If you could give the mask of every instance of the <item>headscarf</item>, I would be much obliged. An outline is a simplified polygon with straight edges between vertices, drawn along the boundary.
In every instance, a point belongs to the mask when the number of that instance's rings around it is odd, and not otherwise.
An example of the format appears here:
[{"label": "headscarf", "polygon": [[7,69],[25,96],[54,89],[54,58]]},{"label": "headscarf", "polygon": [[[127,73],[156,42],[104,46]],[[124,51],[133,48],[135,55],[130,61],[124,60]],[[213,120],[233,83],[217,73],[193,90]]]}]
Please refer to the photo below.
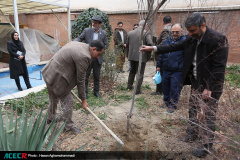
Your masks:
[{"label": "headscarf", "polygon": [[14,38],[14,34],[19,32],[14,31],[13,33],[12,31],[11,37],[13,42],[18,48],[19,50],[20,48],[20,41],[18,37],[18,40],[15,40]]}]

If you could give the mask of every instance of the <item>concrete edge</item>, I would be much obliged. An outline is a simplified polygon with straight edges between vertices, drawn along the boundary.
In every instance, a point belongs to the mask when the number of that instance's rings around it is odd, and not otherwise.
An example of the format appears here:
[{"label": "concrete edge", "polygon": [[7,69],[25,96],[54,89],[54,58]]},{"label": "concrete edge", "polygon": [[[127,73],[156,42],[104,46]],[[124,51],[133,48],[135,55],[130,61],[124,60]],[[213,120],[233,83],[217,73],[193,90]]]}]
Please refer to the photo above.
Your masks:
[{"label": "concrete edge", "polygon": [[11,99],[15,99],[24,97],[33,92],[35,93],[40,91],[44,89],[45,87],[46,89],[46,84],[44,84],[42,85],[25,90],[21,91],[20,91],[16,93],[5,96],[0,98],[0,104],[4,104],[7,100]]}]

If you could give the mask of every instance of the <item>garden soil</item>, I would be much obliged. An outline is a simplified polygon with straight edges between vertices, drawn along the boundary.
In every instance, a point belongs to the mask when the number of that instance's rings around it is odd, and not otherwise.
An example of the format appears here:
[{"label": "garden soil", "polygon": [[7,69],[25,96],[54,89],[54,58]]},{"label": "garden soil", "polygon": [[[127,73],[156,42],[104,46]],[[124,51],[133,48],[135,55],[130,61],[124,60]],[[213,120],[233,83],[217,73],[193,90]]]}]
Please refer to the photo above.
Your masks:
[{"label": "garden soil", "polygon": [[[96,119],[91,114],[87,114],[83,109],[73,110],[73,119],[75,126],[82,131],[78,134],[74,134],[70,132],[63,132],[60,136],[56,144],[54,150],[63,151],[75,150],[85,145],[81,150],[86,151],[151,151],[155,153],[151,158],[149,155],[148,159],[160,159],[164,157],[166,159],[198,159],[191,154],[193,150],[201,144],[197,143],[186,143],[179,140],[186,135],[186,129],[188,113],[188,101],[190,88],[187,86],[183,88],[178,109],[173,114],[167,113],[167,108],[160,108],[163,103],[163,95],[151,95],[151,92],[155,92],[155,85],[152,78],[155,73],[155,68],[153,61],[147,62],[143,84],[142,86],[150,86],[151,89],[146,89],[142,90],[143,93],[135,96],[135,98],[144,98],[148,105],[145,109],[143,105],[142,108],[138,107],[136,103],[133,110],[133,114],[130,120],[130,126],[129,133],[127,133],[127,117],[133,100],[126,101],[117,105],[113,102],[110,101],[106,106],[96,108],[92,111],[97,115],[107,115],[103,122],[123,141],[124,145],[120,146],[118,143]],[[118,82],[121,83],[127,84],[128,72],[118,74]],[[213,154],[218,155],[220,148],[217,144],[213,148]],[[124,68],[126,72],[128,68],[128,64],[126,61]],[[205,159],[212,159],[212,156],[208,155]],[[132,91],[127,91],[127,94],[132,95]],[[124,158],[128,160],[132,158]]]}]

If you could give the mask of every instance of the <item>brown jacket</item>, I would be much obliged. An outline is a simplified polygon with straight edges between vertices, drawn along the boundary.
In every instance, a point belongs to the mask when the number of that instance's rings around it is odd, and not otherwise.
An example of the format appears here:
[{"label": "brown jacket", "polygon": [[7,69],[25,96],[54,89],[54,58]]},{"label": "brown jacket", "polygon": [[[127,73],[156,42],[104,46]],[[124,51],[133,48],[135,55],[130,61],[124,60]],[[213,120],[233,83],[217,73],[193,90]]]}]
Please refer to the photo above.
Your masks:
[{"label": "brown jacket", "polygon": [[90,49],[88,44],[77,42],[72,41],[64,46],[64,47],[60,49],[46,65],[42,70],[42,74],[48,88],[49,88],[54,92],[56,96],[60,98],[65,95],[67,94],[77,85],[79,97],[83,100],[86,99],[85,92],[85,82],[86,72],[91,62]]},{"label": "brown jacket", "polygon": [[172,24],[169,24],[165,25],[163,30],[159,36],[159,38],[157,40],[157,45],[161,44],[162,45],[166,38],[170,35],[171,35],[171,30]]}]

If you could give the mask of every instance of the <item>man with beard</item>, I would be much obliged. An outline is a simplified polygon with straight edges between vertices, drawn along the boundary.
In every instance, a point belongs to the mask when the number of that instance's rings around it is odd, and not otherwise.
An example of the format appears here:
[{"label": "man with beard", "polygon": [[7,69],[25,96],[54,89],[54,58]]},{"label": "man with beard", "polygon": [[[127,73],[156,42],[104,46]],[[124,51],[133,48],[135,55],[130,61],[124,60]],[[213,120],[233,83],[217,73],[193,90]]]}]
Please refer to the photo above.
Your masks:
[{"label": "man with beard", "polygon": [[[218,101],[222,93],[224,80],[225,70],[228,54],[228,45],[227,38],[223,35],[207,27],[205,17],[200,13],[193,13],[186,19],[185,26],[189,33],[185,40],[181,42],[168,45],[148,46],[143,46],[142,51],[151,51],[153,50],[162,53],[184,50],[184,58],[182,80],[182,84],[187,84],[191,85],[191,95],[189,101],[189,121],[187,129],[187,134],[183,141],[186,142],[190,142],[195,140],[199,137],[203,138],[201,147],[194,150],[193,154],[198,157],[204,157],[208,154],[208,150],[212,148],[214,137],[216,116],[216,112],[218,107]],[[199,111],[203,114],[202,118],[203,123],[198,122],[198,118]],[[199,130],[202,130],[202,134],[199,136]]]}]

